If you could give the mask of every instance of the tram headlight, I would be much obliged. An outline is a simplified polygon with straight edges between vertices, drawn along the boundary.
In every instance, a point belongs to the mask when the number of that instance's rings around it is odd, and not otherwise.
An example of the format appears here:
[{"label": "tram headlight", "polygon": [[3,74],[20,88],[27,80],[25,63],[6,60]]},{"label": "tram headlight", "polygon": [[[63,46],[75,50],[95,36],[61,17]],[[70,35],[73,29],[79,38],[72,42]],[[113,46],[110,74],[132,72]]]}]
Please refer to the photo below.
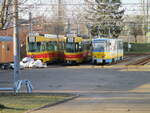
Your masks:
[{"label": "tram headlight", "polygon": [[103,55],[102,58],[105,58],[105,55]]}]

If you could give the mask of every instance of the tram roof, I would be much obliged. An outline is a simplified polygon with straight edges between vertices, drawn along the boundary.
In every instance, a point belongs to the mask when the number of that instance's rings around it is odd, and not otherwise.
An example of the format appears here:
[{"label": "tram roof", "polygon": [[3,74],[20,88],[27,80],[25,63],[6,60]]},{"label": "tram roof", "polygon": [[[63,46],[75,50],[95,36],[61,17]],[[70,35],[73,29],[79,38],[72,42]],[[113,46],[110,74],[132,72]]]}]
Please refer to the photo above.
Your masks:
[{"label": "tram roof", "polygon": [[104,41],[107,40],[120,40],[122,39],[118,39],[106,38],[96,38],[91,40],[96,41],[102,40]]},{"label": "tram roof", "polygon": [[95,38],[92,40],[111,40],[113,39],[107,38]]},{"label": "tram roof", "polygon": [[0,36],[0,41],[13,41],[13,37],[7,36]]}]

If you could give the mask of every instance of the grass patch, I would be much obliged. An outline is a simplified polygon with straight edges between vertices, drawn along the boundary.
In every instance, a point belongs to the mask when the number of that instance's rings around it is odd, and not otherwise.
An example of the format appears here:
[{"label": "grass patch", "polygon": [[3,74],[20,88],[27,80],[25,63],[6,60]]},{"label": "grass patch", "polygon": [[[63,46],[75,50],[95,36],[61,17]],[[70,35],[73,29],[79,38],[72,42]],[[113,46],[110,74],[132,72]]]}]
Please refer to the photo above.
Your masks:
[{"label": "grass patch", "polygon": [[150,43],[130,43],[132,47],[131,48],[129,52],[128,49],[128,43],[124,43],[124,52],[127,53],[150,53]]},{"label": "grass patch", "polygon": [[29,110],[41,107],[49,104],[53,104],[57,102],[62,101],[62,100],[70,98],[72,96],[65,95],[45,94],[18,94],[14,95],[14,94],[3,93],[1,94],[0,95],[0,113],[22,113],[28,110]]}]

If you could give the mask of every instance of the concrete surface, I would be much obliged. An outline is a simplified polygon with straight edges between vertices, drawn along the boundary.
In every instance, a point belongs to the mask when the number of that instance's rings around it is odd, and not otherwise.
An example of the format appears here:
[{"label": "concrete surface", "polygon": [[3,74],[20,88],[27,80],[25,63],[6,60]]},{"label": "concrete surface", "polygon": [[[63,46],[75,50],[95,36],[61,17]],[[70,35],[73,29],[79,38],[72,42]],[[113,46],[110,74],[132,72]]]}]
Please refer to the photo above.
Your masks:
[{"label": "concrete surface", "polygon": [[[150,113],[150,75],[149,71],[138,71],[144,69],[149,69],[149,67],[121,67],[115,68],[111,67],[107,68],[101,67],[92,68],[82,67],[77,67],[64,67],[66,68],[58,67],[42,69],[29,69],[21,71],[21,79],[27,79],[32,80],[35,92],[45,92],[68,93],[73,93],[82,95],[78,98],[69,102],[48,108],[33,112],[31,113],[128,113],[126,112],[135,113]],[[6,84],[9,78],[10,79],[12,75],[12,71],[0,71],[1,82],[4,80]],[[133,71],[130,69],[136,69]]]}]

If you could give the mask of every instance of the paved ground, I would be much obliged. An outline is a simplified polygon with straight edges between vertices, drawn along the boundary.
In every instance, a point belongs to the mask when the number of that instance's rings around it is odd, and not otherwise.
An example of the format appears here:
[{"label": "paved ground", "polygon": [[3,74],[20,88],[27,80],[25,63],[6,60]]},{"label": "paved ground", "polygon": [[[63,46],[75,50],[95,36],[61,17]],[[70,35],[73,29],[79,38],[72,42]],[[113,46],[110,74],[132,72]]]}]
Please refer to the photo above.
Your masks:
[{"label": "paved ground", "polygon": [[150,102],[150,95],[146,93],[127,93],[113,92],[104,92],[106,93],[101,93],[90,95],[84,95],[74,100],[68,102],[64,104],[62,104],[41,110],[33,112],[31,113],[128,113],[150,113],[150,106],[149,108]]},{"label": "paved ground", "polygon": [[[22,70],[22,79],[31,79],[34,86],[35,91],[61,92],[72,93],[80,94],[81,97],[63,104],[56,106],[44,109],[41,111],[32,112],[35,113],[124,113],[128,112],[133,113],[150,113],[150,76],[149,71],[140,71],[144,68],[142,67],[129,67],[127,68],[123,67],[121,68],[119,67],[111,69],[107,67],[95,68],[91,69],[91,67],[87,67],[81,66],[83,67],[71,67],[63,68],[59,67],[44,69],[36,69]],[[9,78],[11,78],[7,76],[12,74],[11,70],[10,72],[0,71],[1,80],[5,80],[5,82],[1,82],[0,86],[5,83],[6,85]],[[147,70],[150,68],[146,67]]]}]

